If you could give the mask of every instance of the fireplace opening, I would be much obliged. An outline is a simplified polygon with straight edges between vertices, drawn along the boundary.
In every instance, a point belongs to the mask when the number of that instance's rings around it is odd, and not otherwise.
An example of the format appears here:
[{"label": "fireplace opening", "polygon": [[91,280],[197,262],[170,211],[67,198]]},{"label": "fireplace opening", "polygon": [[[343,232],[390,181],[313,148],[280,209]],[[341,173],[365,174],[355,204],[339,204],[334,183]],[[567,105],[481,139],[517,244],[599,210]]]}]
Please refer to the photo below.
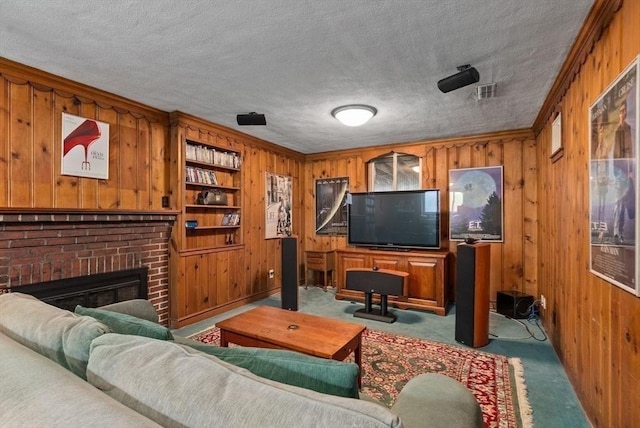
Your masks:
[{"label": "fireplace opening", "polygon": [[93,308],[128,300],[137,299],[148,299],[148,267],[137,268],[82,276],[10,287],[7,291],[29,294],[47,303],[73,312],[77,305]]}]

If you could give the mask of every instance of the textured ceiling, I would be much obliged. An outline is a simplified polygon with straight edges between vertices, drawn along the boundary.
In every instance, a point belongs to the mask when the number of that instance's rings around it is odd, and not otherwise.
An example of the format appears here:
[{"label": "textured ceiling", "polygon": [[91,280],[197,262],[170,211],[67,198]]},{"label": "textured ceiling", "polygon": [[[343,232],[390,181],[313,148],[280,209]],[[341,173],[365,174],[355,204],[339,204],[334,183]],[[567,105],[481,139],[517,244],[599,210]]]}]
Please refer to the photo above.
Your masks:
[{"label": "textured ceiling", "polygon": [[[0,5],[0,56],[167,111],[179,110],[303,153],[312,153],[356,147],[469,135],[531,126],[594,0],[224,0],[54,0],[1,0]],[[443,95],[437,88],[436,81],[457,72],[457,65],[471,64],[480,72],[480,84],[497,83],[497,97],[478,101],[474,84]],[[379,113],[361,128],[348,128],[336,121],[330,113],[334,107],[360,102],[376,107]],[[235,114],[254,112],[266,114],[267,126],[237,126]]]}]

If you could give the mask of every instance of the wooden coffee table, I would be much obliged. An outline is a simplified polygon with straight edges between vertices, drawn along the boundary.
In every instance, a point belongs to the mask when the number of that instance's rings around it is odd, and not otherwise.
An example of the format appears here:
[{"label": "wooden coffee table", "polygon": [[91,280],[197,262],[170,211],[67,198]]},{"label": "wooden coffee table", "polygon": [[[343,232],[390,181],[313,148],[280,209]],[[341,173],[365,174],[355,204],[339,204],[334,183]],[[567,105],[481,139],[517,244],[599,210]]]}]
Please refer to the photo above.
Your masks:
[{"label": "wooden coffee table", "polygon": [[291,350],[314,356],[342,361],[353,352],[355,361],[359,368],[357,385],[361,386],[362,363],[361,356],[362,332],[367,328],[362,325],[266,306],[260,306],[215,324],[220,330],[220,345],[225,347],[232,343],[242,346],[283,349]]}]

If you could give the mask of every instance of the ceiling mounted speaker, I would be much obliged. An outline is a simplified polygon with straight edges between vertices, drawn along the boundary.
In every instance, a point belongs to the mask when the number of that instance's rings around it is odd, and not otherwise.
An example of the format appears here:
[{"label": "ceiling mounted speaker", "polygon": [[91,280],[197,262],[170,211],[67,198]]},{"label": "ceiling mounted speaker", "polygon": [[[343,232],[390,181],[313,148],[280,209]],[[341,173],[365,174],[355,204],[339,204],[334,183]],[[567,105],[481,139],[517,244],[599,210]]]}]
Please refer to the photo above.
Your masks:
[{"label": "ceiling mounted speaker", "polygon": [[247,114],[237,114],[237,123],[242,126],[249,125],[266,125],[266,119],[264,114],[259,114],[254,112]]},{"label": "ceiling mounted speaker", "polygon": [[458,67],[460,71],[455,74],[440,80],[437,84],[439,89],[444,93],[446,93],[477,82],[479,81],[479,73],[475,68],[468,65]]}]

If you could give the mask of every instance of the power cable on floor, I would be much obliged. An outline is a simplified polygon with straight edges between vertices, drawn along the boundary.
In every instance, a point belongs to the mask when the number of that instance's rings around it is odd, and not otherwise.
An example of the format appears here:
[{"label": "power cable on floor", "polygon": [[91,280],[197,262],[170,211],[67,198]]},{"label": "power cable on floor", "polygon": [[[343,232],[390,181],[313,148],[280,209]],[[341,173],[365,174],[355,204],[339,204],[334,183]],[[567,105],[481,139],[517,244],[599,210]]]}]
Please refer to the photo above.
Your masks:
[{"label": "power cable on floor", "polygon": [[524,327],[528,334],[528,336],[522,337],[512,337],[500,336],[490,333],[491,336],[496,338],[514,340],[525,340],[531,338],[538,341],[546,341],[547,337],[544,331],[539,323],[539,318],[537,314],[536,306],[536,302],[540,303],[537,301],[528,307],[528,322],[530,323],[534,322],[542,334],[542,338],[537,337],[529,328],[529,326],[520,320],[501,314],[492,311],[491,313],[502,316],[507,319],[512,320],[520,324]]}]

